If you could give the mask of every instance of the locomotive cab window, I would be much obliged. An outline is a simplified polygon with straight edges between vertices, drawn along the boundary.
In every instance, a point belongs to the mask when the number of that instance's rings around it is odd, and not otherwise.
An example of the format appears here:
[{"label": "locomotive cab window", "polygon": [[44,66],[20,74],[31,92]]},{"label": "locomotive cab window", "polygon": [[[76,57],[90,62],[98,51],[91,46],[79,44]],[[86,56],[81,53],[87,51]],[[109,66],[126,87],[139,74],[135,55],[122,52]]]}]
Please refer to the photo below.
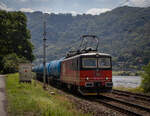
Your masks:
[{"label": "locomotive cab window", "polygon": [[99,68],[111,68],[111,62],[110,58],[99,58],[98,60],[98,64]]},{"label": "locomotive cab window", "polygon": [[82,67],[85,68],[96,68],[97,66],[97,62],[96,58],[82,58]]}]

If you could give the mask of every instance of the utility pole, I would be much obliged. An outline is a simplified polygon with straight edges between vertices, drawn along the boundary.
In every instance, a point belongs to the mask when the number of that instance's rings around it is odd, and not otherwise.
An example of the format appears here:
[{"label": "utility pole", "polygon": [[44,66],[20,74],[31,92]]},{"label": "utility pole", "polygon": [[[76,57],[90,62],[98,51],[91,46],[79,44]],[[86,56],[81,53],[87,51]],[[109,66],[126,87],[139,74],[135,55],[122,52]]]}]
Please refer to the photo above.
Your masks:
[{"label": "utility pole", "polygon": [[43,38],[43,67],[44,65],[43,72],[43,81],[44,85],[43,83],[43,88],[46,89],[46,20],[44,15],[44,25],[43,23],[44,27]]}]

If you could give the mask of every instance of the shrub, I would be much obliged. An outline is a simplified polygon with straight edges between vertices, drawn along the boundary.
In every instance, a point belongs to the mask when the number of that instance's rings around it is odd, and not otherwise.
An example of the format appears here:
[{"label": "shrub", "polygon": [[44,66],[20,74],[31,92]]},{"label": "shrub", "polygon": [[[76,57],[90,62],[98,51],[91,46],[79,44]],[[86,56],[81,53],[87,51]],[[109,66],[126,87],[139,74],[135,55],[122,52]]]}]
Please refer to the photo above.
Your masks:
[{"label": "shrub", "polygon": [[143,67],[144,73],[143,71],[142,77],[142,81],[141,86],[144,90],[144,92],[150,92],[150,62],[149,64]]},{"label": "shrub", "polygon": [[4,66],[3,67],[3,73],[13,73],[18,71],[18,67],[19,63],[23,62],[27,62],[25,58],[23,56],[22,58],[18,57],[15,53],[11,54],[10,54],[4,57],[2,61],[2,62]]}]

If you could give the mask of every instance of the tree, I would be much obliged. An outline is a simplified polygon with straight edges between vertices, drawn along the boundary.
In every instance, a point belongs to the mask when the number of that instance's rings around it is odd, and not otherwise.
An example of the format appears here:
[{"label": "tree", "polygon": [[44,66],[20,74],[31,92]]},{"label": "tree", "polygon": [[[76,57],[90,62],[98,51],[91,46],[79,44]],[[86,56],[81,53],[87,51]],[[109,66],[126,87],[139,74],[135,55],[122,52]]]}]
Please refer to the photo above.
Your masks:
[{"label": "tree", "polygon": [[142,75],[142,81],[141,86],[144,90],[146,92],[150,92],[150,61],[149,64],[143,67],[144,73]]},{"label": "tree", "polygon": [[[6,63],[7,62],[8,64],[8,61],[6,60],[8,56],[14,54],[15,52],[16,57],[17,58],[15,59],[24,57],[26,60],[33,61],[34,57],[33,52],[33,46],[30,41],[31,35],[30,36],[30,32],[27,28],[27,19],[24,13],[20,12],[11,12],[1,11],[0,9],[0,66],[0,72],[3,69],[7,69]],[[2,72],[7,72],[6,70]],[[12,59],[11,61],[13,62]],[[2,61],[3,59],[3,63]],[[4,62],[5,60],[6,62]],[[14,55],[13,56],[14,58]]]},{"label": "tree", "polygon": [[32,51],[33,50],[33,46],[30,41],[31,36],[29,30],[27,28],[27,19],[23,12],[12,12],[0,11],[0,45],[1,47],[0,52],[0,56],[5,56],[12,53],[16,53],[18,56],[22,56],[28,58],[26,59],[32,61],[34,58]]}]

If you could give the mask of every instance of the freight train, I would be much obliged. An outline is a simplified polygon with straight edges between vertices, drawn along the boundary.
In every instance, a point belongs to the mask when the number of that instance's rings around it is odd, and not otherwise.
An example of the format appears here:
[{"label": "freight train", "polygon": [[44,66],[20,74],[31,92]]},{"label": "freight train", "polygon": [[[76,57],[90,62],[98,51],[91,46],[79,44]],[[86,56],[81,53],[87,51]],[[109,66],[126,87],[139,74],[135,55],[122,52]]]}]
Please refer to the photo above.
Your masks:
[{"label": "freight train", "polygon": [[[46,63],[46,70],[47,74],[46,75],[46,79],[50,84],[55,85],[61,87],[65,87],[73,91],[76,91],[83,95],[98,95],[102,92],[110,92],[112,89],[113,84],[112,81],[112,66],[111,55],[103,53],[99,53],[98,51],[98,47],[99,43],[97,36],[93,35],[85,35],[83,36],[82,37],[82,41],[78,50],[74,51],[70,51],[65,57],[58,60],[55,60],[48,63]],[[37,75],[37,80],[42,80],[43,76],[43,70],[44,68],[42,64],[41,65],[34,67],[33,70]],[[87,38],[89,38],[93,40],[95,39],[97,44],[95,47],[95,49],[91,47],[87,47]]]}]

